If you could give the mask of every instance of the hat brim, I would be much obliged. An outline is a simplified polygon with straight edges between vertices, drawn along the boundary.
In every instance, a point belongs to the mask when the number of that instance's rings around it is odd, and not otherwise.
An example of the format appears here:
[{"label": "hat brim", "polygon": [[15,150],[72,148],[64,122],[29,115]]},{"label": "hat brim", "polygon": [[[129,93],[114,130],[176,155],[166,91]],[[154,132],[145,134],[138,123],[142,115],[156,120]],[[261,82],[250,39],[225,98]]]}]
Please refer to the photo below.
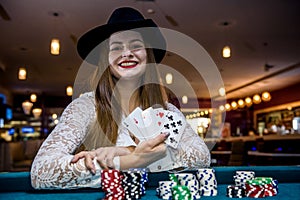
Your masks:
[{"label": "hat brim", "polygon": [[100,44],[107,39],[114,33],[121,31],[130,30],[134,29],[143,30],[139,28],[147,27],[151,27],[151,29],[147,29],[147,31],[142,31],[141,35],[142,34],[145,41],[149,42],[151,47],[153,47],[154,56],[157,63],[161,62],[165,54],[166,50],[166,43],[164,38],[162,34],[156,24],[150,19],[144,19],[146,20],[132,21],[127,23],[113,24],[108,24],[102,25],[92,29],[84,34],[78,41],[77,46],[77,50],[81,58],[91,64],[97,65],[100,58],[101,52],[96,52],[99,54],[91,56],[94,59],[89,59],[89,54]]}]

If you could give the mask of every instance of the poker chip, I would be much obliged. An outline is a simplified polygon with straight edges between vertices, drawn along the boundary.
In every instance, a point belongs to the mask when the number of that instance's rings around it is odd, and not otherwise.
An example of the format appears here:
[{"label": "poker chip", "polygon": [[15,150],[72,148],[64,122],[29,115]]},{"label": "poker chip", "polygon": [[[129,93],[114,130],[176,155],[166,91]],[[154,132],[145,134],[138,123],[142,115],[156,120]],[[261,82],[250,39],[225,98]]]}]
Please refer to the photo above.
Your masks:
[{"label": "poker chip", "polygon": [[191,173],[176,173],[178,174],[174,174],[178,181],[179,185],[186,186],[187,186],[190,191],[191,195],[193,199],[198,199],[202,196],[200,196],[200,192],[199,187],[200,189],[200,184],[195,175]]},{"label": "poker chip", "polygon": [[148,181],[148,174],[146,169],[144,168],[130,168],[129,171],[140,173],[141,177],[140,182],[140,193],[141,195],[145,195],[146,193],[146,184]]},{"label": "poker chip", "polygon": [[225,196],[232,198],[242,198],[246,196],[245,191],[245,189],[243,187],[234,185],[230,185],[228,186],[227,187],[227,195]]},{"label": "poker chip", "polygon": [[199,192],[200,196],[217,196],[217,181],[215,175],[215,170],[210,168],[204,168],[202,169],[198,169],[196,172],[196,176],[200,186],[199,188]]},{"label": "poker chip", "polygon": [[141,185],[141,177],[142,177],[140,172],[130,171],[125,171],[121,174],[123,174],[122,184],[124,191],[124,195],[126,200],[131,200],[140,199],[142,194]]},{"label": "poker chip", "polygon": [[189,200],[193,199],[190,191],[188,187],[183,185],[176,185],[178,186],[174,186],[172,190],[172,199],[175,200]]},{"label": "poker chip", "polygon": [[174,182],[178,184],[179,184],[179,182],[175,174],[169,174],[169,179]]},{"label": "poker chip", "polygon": [[262,198],[270,196],[274,196],[277,195],[278,191],[278,181],[273,179],[272,177],[255,177],[255,172],[251,171],[236,171],[235,175],[233,177],[235,185],[230,185],[227,187],[226,196],[232,198],[241,198],[245,197],[258,198]]},{"label": "poker chip", "polygon": [[156,190],[158,196],[163,199],[171,200],[172,198],[172,191],[173,187],[177,185],[177,183],[173,181],[159,181],[159,186]]},{"label": "poker chip", "polygon": [[101,187],[105,194],[105,196],[104,200],[133,200],[140,199],[142,195],[144,195],[146,191],[145,184],[148,180],[148,177],[146,169],[138,168],[134,169],[129,169],[131,170],[121,172],[121,171],[113,169],[105,169],[101,171]]},{"label": "poker chip", "polygon": [[101,173],[101,185],[102,189],[105,193],[105,200],[120,200],[124,199],[124,191],[122,185],[122,175],[120,172],[120,171],[112,169],[108,169],[106,170],[102,170]]},{"label": "poker chip", "polygon": [[262,184],[258,185],[254,185],[248,184],[246,182],[245,186],[246,190],[246,196],[248,197],[257,198],[261,198],[265,197],[264,186]]}]

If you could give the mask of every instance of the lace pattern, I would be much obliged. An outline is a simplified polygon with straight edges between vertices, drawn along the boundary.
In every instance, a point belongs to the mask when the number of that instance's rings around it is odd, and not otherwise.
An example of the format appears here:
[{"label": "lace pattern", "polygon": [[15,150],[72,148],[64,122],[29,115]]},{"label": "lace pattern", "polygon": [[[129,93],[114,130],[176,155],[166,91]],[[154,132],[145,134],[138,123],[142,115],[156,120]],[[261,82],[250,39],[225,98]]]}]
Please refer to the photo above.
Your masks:
[{"label": "lace pattern", "polygon": [[[75,151],[82,143],[91,124],[96,117],[94,96],[92,92],[83,94],[83,95],[69,104],[64,111],[61,117],[60,122],[49,135],[43,143],[36,156],[32,164],[31,173],[31,182],[33,187],[37,189],[68,189],[84,187],[100,187],[100,178],[101,168],[96,166],[96,173],[94,176],[85,166],[84,159],[78,160],[80,161],[72,165],[70,162],[73,157]],[[171,150],[173,155],[172,161],[176,163],[176,166],[180,166],[192,168],[203,167],[208,167],[210,164],[210,156],[209,151],[202,139],[193,131],[191,127],[187,125],[180,144],[176,150]],[[179,113],[183,116],[181,112],[172,104],[168,104],[168,110]]]}]

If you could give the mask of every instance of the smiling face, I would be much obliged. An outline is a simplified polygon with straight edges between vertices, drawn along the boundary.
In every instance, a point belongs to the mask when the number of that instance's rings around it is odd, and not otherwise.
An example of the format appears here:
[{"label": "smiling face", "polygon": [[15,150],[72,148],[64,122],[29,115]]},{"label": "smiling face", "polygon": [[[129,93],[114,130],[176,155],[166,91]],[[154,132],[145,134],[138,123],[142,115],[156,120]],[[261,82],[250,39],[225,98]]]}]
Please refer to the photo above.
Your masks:
[{"label": "smiling face", "polygon": [[133,31],[125,31],[112,34],[109,41],[109,60],[110,68],[114,76],[127,80],[130,80],[138,78],[145,72],[147,60],[147,55],[144,42],[142,37],[140,33]]}]

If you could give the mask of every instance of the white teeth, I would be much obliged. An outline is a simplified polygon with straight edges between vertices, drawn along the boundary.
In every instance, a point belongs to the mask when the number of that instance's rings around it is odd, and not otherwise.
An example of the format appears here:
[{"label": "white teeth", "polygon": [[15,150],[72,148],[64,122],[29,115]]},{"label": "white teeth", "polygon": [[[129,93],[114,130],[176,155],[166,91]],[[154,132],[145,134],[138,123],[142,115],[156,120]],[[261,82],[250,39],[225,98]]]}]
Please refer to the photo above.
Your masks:
[{"label": "white teeth", "polygon": [[119,65],[121,66],[128,66],[135,65],[137,63],[135,62],[124,62]]}]

